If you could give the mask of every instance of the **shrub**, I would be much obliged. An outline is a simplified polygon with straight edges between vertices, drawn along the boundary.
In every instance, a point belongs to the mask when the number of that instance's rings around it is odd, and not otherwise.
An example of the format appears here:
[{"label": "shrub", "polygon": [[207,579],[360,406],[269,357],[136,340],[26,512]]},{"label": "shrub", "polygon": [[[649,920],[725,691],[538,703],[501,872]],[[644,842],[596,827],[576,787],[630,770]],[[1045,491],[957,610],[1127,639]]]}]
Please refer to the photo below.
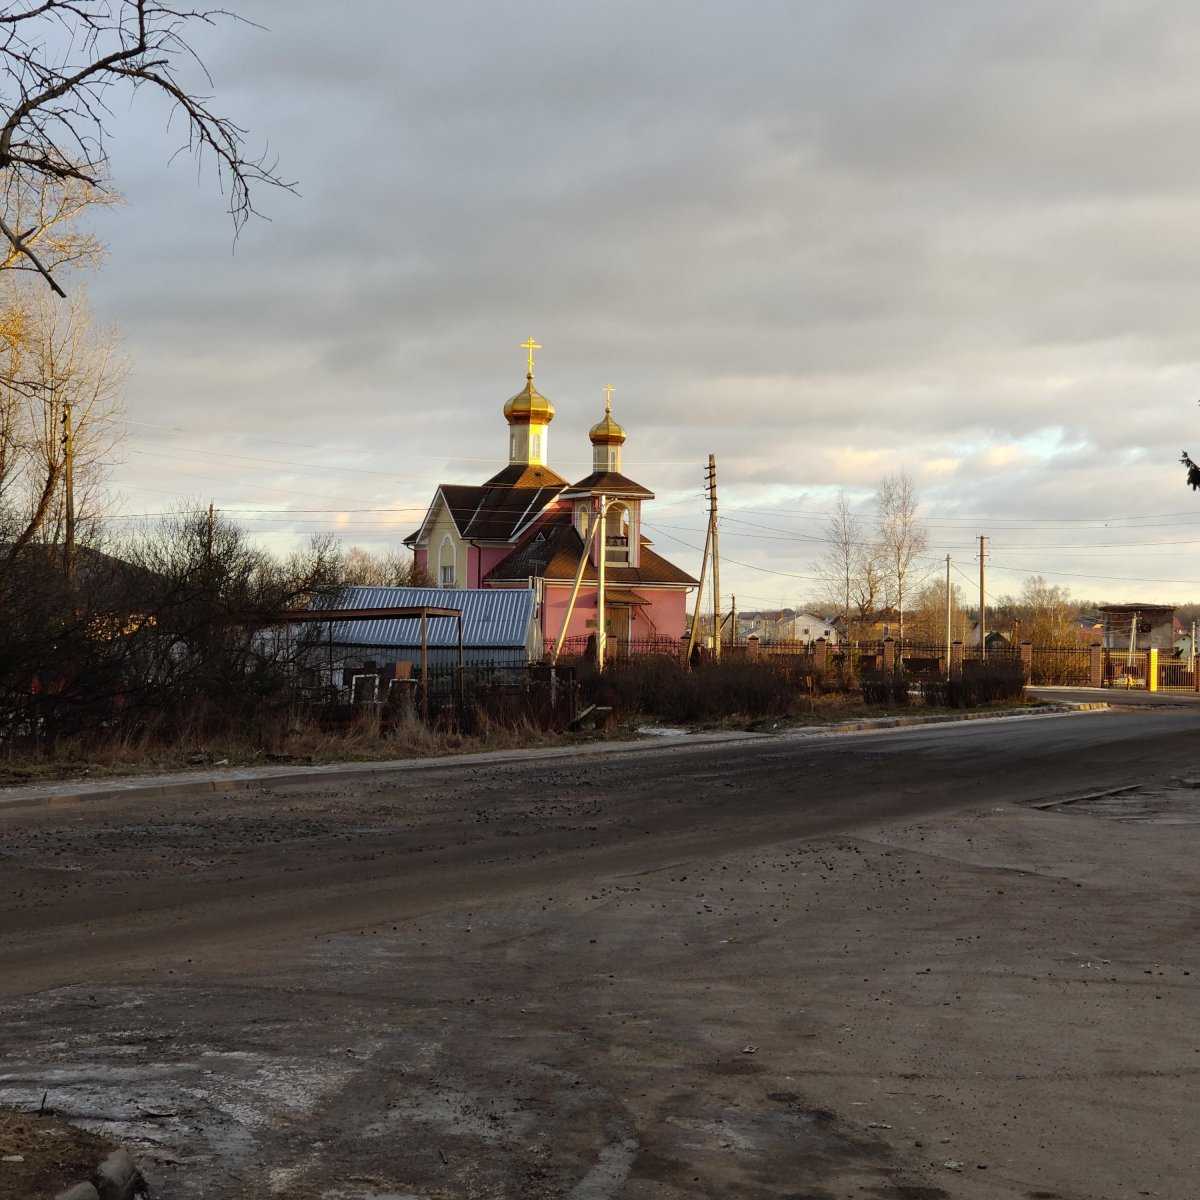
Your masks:
[{"label": "shrub", "polygon": [[737,715],[756,717],[787,714],[799,690],[806,690],[807,677],[800,677],[786,666],[771,661],[753,662],[742,659],[703,662],[690,671],[677,660],[664,656],[649,656],[609,662],[601,673],[587,665],[580,665],[579,674],[583,701],[611,707],[618,718],[651,717],[670,722],[688,723]]},{"label": "shrub", "polygon": [[920,686],[925,704],[934,706],[964,708],[1020,699],[1024,696],[1024,674],[1020,663],[1004,662],[969,662],[964,663],[961,677],[949,680],[927,681]]},{"label": "shrub", "polygon": [[877,673],[863,675],[860,681],[860,687],[864,703],[871,704],[897,706],[906,706],[910,700],[908,678],[900,673],[891,676]]}]

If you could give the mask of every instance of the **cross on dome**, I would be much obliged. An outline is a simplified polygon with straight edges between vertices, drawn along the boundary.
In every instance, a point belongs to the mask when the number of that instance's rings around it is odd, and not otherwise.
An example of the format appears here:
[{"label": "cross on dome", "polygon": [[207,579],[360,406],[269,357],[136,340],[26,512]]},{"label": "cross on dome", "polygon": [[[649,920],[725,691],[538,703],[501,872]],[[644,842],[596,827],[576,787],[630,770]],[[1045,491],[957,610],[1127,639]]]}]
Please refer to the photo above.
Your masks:
[{"label": "cross on dome", "polygon": [[541,344],[537,343],[531,335],[520,347],[527,350],[528,369],[527,367],[528,378],[532,378],[534,373],[534,352],[542,348]]}]

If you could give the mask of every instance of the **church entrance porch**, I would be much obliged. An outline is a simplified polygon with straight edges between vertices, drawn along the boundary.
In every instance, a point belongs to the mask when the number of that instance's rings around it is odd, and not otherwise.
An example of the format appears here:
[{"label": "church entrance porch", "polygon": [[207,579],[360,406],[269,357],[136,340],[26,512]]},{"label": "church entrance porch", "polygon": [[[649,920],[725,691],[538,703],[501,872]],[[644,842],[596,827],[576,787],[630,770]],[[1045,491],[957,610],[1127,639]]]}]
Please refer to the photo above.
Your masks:
[{"label": "church entrance porch", "polygon": [[611,657],[621,656],[627,654],[631,637],[632,617],[632,609],[627,603],[605,605],[606,654]]}]

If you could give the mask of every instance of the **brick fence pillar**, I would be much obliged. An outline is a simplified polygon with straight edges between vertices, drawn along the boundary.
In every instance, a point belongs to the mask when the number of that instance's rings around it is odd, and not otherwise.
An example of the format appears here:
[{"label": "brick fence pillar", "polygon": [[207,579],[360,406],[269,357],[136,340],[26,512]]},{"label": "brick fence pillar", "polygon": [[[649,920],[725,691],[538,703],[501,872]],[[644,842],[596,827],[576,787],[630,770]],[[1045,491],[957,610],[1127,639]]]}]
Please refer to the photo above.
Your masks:
[{"label": "brick fence pillar", "polygon": [[747,639],[747,657],[751,659],[756,659],[759,655],[759,648],[760,642],[759,635],[755,634],[750,634]]},{"label": "brick fence pillar", "polygon": [[883,640],[883,673],[887,676],[891,676],[895,674],[897,661],[896,642],[890,637]]},{"label": "brick fence pillar", "polygon": [[1033,646],[1031,642],[1027,641],[1020,642],[1020,657],[1024,680],[1027,684],[1031,681],[1032,669]]},{"label": "brick fence pillar", "polygon": [[960,641],[954,641],[951,646],[950,665],[950,675],[952,679],[956,679],[961,678],[963,669],[963,643]]},{"label": "brick fence pillar", "polygon": [[813,671],[819,677],[824,677],[828,668],[828,644],[823,637],[814,642],[813,653]]},{"label": "brick fence pillar", "polygon": [[1090,686],[1100,688],[1104,686],[1104,647],[1100,644],[1093,644],[1090,648]]}]

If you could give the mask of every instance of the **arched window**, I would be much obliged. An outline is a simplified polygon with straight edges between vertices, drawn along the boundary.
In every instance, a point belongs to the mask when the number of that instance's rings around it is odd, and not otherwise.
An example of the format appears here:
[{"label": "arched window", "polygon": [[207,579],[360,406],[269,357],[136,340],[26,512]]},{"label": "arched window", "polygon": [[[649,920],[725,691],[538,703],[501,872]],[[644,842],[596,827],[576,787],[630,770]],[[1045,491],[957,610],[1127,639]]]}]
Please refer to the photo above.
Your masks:
[{"label": "arched window", "polygon": [[609,507],[605,523],[606,545],[606,560],[613,564],[629,563],[629,542],[630,520],[629,512],[624,504],[614,503]]},{"label": "arched window", "polygon": [[445,534],[442,540],[439,552],[439,583],[442,588],[454,588],[456,584],[456,547],[449,534]]}]

